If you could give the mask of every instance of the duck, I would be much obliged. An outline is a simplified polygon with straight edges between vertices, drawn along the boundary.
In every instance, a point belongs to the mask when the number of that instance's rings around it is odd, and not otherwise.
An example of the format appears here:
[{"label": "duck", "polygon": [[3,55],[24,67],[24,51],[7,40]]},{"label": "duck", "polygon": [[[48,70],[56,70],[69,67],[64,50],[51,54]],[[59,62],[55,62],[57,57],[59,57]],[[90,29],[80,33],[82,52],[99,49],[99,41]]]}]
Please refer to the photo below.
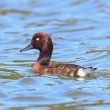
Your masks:
[{"label": "duck", "polygon": [[40,50],[39,51],[39,56],[37,60],[35,62],[33,66],[33,72],[38,75],[57,75],[55,74],[71,77],[83,77],[87,76],[92,75],[97,68],[89,67],[85,67],[74,64],[57,63],[51,63],[50,61],[52,56],[53,48],[53,44],[52,40],[51,35],[45,32],[36,32],[33,36],[29,45],[24,48],[20,50],[20,52],[29,50],[34,49]]}]

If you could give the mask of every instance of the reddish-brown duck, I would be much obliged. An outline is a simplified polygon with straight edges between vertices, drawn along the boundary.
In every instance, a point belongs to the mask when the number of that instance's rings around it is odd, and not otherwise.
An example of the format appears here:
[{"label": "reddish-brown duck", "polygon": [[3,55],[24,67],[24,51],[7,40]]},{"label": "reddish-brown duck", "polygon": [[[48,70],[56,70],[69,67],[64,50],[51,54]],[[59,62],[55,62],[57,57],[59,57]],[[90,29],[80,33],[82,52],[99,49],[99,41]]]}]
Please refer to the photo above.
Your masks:
[{"label": "reddish-brown duck", "polygon": [[53,49],[53,45],[52,40],[49,34],[48,34],[44,32],[38,32],[34,34],[30,44],[25,48],[24,48],[19,51],[24,51],[32,49],[38,49],[40,52],[39,56],[35,63],[33,67],[33,71],[37,74],[39,75],[46,74],[59,74],[67,76],[71,76],[82,77],[93,74],[93,73],[96,69],[97,68],[87,67],[87,68],[73,64],[50,64],[50,61]]}]

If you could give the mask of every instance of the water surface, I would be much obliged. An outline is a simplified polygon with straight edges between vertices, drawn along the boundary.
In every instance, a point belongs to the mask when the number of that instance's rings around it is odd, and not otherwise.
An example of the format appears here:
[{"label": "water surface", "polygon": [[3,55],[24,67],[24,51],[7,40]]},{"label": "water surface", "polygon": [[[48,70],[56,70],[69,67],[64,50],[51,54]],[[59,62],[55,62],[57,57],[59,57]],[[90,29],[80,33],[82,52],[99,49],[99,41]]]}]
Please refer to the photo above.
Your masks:
[{"label": "water surface", "polygon": [[[0,46],[1,44],[0,53],[0,86],[0,109],[3,110],[59,110],[95,110],[101,110],[99,109],[110,110],[110,68],[109,64],[110,48],[110,0],[70,0],[66,1],[62,0],[54,0],[52,1],[48,0],[44,1],[38,0],[15,0],[2,0],[0,3],[0,20]],[[32,71],[32,67],[39,54],[38,50],[32,50],[25,52],[20,53],[19,50],[29,44],[30,41],[33,34],[38,31],[42,31],[46,32],[51,33],[54,44],[54,49],[52,59],[52,63],[60,62],[69,63],[73,63],[84,66],[93,66],[98,68],[93,77],[82,79],[70,78],[66,78],[55,76],[45,76],[39,77],[34,75]]]}]

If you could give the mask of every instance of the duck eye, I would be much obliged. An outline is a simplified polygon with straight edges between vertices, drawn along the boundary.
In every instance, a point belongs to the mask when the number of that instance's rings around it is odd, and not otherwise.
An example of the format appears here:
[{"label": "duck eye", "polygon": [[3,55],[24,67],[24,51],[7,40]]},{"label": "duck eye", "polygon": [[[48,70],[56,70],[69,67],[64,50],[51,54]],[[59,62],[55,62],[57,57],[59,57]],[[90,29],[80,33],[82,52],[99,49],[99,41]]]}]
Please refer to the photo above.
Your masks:
[{"label": "duck eye", "polygon": [[39,41],[40,39],[41,38],[36,38],[36,41]]}]

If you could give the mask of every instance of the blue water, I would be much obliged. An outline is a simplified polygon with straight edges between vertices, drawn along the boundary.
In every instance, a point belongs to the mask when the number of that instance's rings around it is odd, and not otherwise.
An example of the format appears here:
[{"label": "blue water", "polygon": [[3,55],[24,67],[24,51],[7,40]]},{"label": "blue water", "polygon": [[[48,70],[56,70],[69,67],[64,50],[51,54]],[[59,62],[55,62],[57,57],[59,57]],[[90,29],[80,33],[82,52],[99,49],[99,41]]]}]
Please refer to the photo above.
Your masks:
[{"label": "blue water", "polygon": [[[3,110],[74,110],[101,110],[99,109],[110,110],[110,70],[109,66],[110,46],[110,0],[70,0],[66,1],[62,0],[52,0],[54,1],[46,0],[21,0],[2,0],[0,3],[0,47],[1,45],[0,52],[0,109]],[[32,71],[32,67],[40,52],[36,50],[32,50],[25,52],[20,53],[19,50],[23,48],[29,44],[31,38],[34,33],[39,31],[43,31],[51,34],[54,45],[54,49],[51,61],[54,63],[60,62],[76,64],[83,66],[92,66],[98,68],[92,77],[82,79],[72,78],[67,78],[56,76],[43,76],[39,77],[34,75]]]}]

